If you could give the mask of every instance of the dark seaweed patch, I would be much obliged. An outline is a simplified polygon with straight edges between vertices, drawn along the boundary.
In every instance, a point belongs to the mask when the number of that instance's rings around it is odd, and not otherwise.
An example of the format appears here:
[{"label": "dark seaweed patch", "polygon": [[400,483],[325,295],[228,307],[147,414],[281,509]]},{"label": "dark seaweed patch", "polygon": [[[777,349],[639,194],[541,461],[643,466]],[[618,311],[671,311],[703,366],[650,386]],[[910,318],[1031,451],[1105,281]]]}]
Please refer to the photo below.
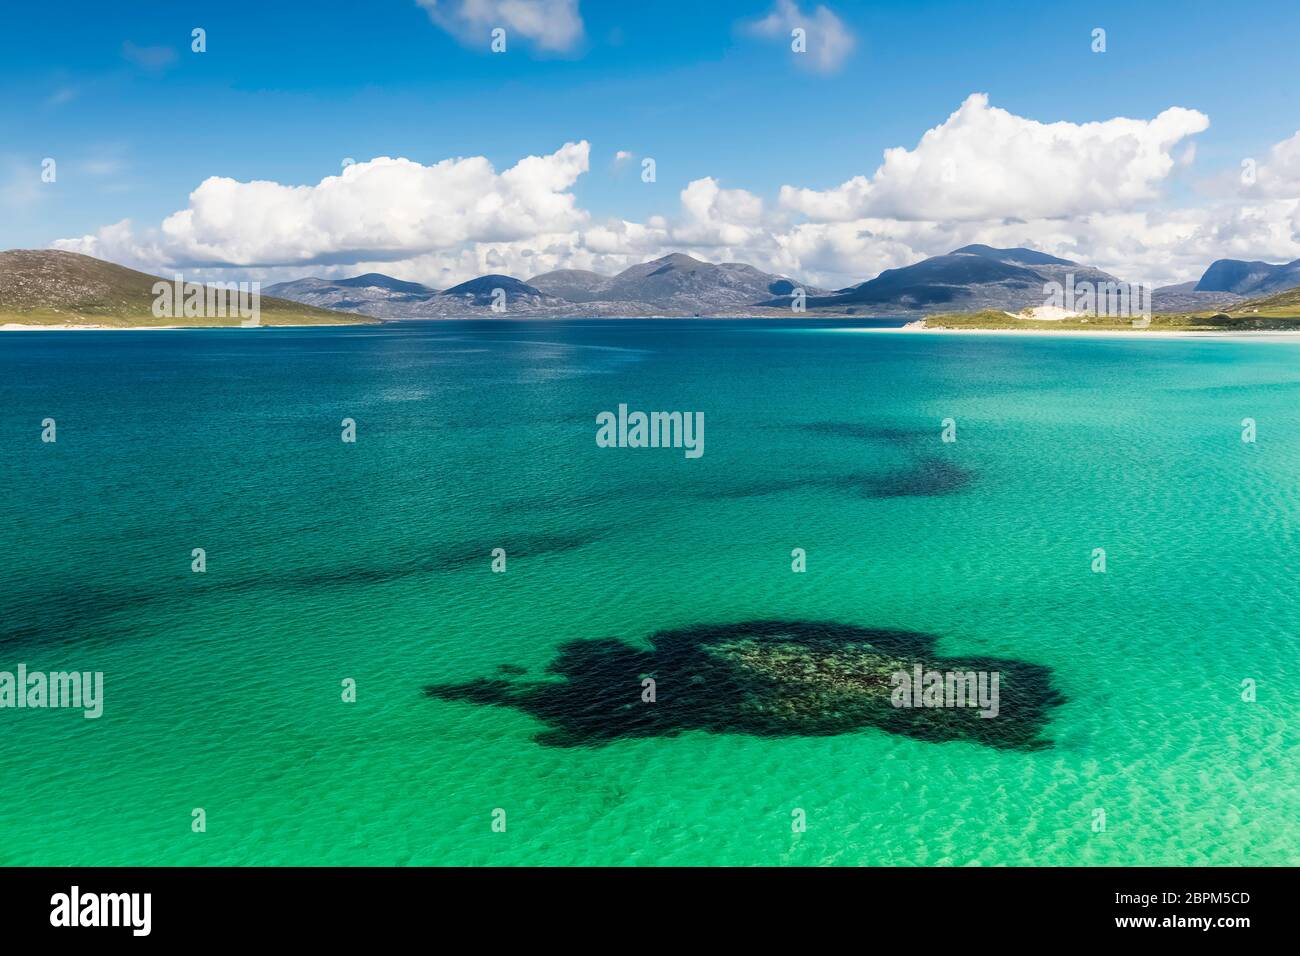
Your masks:
[{"label": "dark seaweed patch", "polygon": [[[493,548],[504,547],[509,561],[573,552],[607,537],[612,529],[605,526],[570,532],[515,535],[473,543],[464,542],[431,547],[430,552],[388,556],[386,563],[355,564],[297,570],[276,569],[263,575],[226,578],[218,574],[198,575],[187,581],[186,600],[198,601],[222,593],[257,593],[386,584],[414,576],[452,572],[477,565],[488,568]],[[133,626],[109,624],[116,614],[139,611],[148,605],[170,603],[178,598],[164,590],[129,587],[118,589],[84,586],[65,589],[22,603],[10,602],[0,614],[0,644],[63,640],[75,635],[91,634],[102,640],[114,635],[133,636]]]},{"label": "dark seaweed patch", "polygon": [[489,542],[453,544],[432,548],[428,554],[413,555],[382,565],[359,565],[310,570],[268,579],[243,582],[252,587],[325,587],[364,584],[382,584],[415,575],[455,571],[479,563],[488,564],[493,547],[503,547],[509,560],[565,553],[583,548],[605,537],[608,532],[604,529],[590,529],[578,532],[536,534],[506,537]]},{"label": "dark seaweed patch", "polygon": [[[660,632],[650,638],[650,648],[638,648],[612,638],[567,642],[547,669],[548,680],[524,682],[491,677],[458,684],[435,684],[425,687],[427,697],[517,708],[547,725],[536,739],[546,746],[598,746],[629,738],[666,737],[693,730],[761,736],[820,736],[847,733],[870,727],[930,742],[962,740],[1000,749],[1032,750],[1052,745],[1041,736],[1052,708],[1065,700],[1052,686],[1050,668],[1029,662],[985,657],[942,657],[934,655],[935,637],[923,633],[811,621],[756,621],[727,625],[705,625]],[[910,708],[892,706],[890,675],[918,664],[930,671],[998,671],[1000,680],[998,716],[984,719],[976,708]],[[642,702],[642,681],[649,676],[656,682],[656,702]]]},{"label": "dark seaweed patch", "polygon": [[853,472],[835,475],[812,475],[740,481],[719,487],[700,489],[699,497],[725,499],[758,497],[804,490],[821,490],[867,498],[926,497],[960,493],[975,480],[975,472],[949,461],[920,451],[921,443],[928,438],[938,441],[936,432],[922,428],[839,421],[822,421],[797,425],[799,429],[807,433],[864,442],[889,444],[903,450],[907,464],[899,470],[891,472]]},{"label": "dark seaweed patch", "polygon": [[907,467],[895,472],[857,472],[838,475],[814,475],[805,477],[779,478],[736,483],[701,491],[698,496],[711,499],[724,499],[757,497],[802,490],[821,490],[867,498],[921,497],[954,494],[963,490],[974,480],[974,472],[937,457],[917,456]]},{"label": "dark seaweed patch", "polygon": [[938,433],[917,428],[872,425],[856,422],[823,421],[801,425],[802,430],[814,434],[902,446],[908,445]]},{"label": "dark seaweed patch", "polygon": [[973,480],[974,474],[969,470],[940,458],[929,456],[921,456],[916,459],[911,466],[899,472],[872,480],[867,493],[869,497],[937,496],[956,493],[966,488]]},{"label": "dark seaweed patch", "polygon": [[130,633],[130,626],[114,626],[110,621],[117,615],[135,611],[161,599],[158,593],[132,587],[115,589],[93,586],[67,587],[23,602],[8,602],[0,616],[0,643],[15,643],[58,641],[89,634],[104,640],[118,632]]}]

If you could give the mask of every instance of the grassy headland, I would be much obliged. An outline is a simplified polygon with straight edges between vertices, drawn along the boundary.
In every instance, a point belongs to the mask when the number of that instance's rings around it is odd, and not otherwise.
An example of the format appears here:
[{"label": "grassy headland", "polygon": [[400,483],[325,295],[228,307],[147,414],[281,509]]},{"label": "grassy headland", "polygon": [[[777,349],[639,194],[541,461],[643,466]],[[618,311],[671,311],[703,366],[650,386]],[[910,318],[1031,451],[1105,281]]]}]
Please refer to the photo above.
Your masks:
[{"label": "grassy headland", "polygon": [[1148,325],[1135,326],[1132,318],[1108,316],[1083,316],[1054,320],[1038,320],[1018,317],[1001,311],[989,310],[967,313],[945,313],[926,316],[924,322],[925,328],[940,329],[1057,331],[1130,331],[1135,333],[1169,331],[1256,331],[1300,331],[1300,287],[1264,298],[1242,302],[1223,311],[1210,310],[1182,313],[1155,313]]},{"label": "grassy headland", "polygon": [[[138,328],[177,327],[240,327],[241,315],[207,316],[185,316],[181,307],[165,318],[153,315],[154,283],[170,281],[80,254],[53,250],[11,250],[0,253],[0,325],[38,326],[51,328],[70,327]],[[369,324],[379,321],[367,316],[332,311],[269,296],[259,296],[260,326],[305,326]]]}]

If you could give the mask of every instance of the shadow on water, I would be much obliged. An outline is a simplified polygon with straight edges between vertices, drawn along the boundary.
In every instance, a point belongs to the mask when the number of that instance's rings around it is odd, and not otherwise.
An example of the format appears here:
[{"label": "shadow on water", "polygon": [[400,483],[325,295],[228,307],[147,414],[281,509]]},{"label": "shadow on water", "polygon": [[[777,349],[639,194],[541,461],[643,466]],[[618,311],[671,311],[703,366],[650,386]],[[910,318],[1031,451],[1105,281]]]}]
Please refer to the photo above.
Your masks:
[{"label": "shadow on water", "polygon": [[[965,741],[1001,749],[1032,750],[1053,746],[1042,735],[1052,708],[1065,701],[1052,685],[1050,668],[1029,662],[987,657],[944,657],[934,654],[936,638],[928,634],[825,622],[768,620],[724,625],[701,625],[655,633],[643,649],[612,638],[570,641],[561,647],[544,680],[513,681],[498,677],[426,686],[425,695],[440,700],[513,707],[546,724],[536,741],[555,747],[596,746],[632,738],[668,737],[692,730],[761,736],[827,736],[873,728],[930,742]],[[893,704],[896,672],[914,673],[915,664],[927,671],[998,673],[997,716],[982,717],[979,706],[900,707]],[[645,677],[654,679],[655,702],[642,701]]]}]

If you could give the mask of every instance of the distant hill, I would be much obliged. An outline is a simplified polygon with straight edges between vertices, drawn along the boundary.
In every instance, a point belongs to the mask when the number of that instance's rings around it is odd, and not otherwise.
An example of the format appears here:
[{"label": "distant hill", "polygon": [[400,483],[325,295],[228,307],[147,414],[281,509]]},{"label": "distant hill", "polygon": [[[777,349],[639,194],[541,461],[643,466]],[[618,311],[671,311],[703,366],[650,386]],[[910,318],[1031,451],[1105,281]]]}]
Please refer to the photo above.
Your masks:
[{"label": "distant hill", "polygon": [[1042,298],[1043,276],[1026,268],[978,256],[953,254],[933,257],[903,268],[886,270],[873,279],[834,295],[811,303],[819,306],[843,303],[860,303],[877,306],[886,304],[903,308],[924,308],[939,304],[947,305],[972,295],[972,287],[994,288],[1016,298]]},{"label": "distant hill", "polygon": [[406,295],[419,295],[436,294],[437,290],[419,283],[403,281],[378,273],[369,273],[355,277],[338,280],[334,284],[344,287],[363,289],[383,289],[396,293]]},{"label": "distant hill", "polygon": [[548,294],[576,303],[599,301],[598,289],[609,281],[609,277],[589,270],[558,270],[539,275],[527,280],[528,284]]},{"label": "distant hill", "polygon": [[891,315],[921,312],[940,308],[946,311],[1017,310],[1045,303],[1045,286],[1054,281],[1064,286],[1072,273],[1076,285],[1084,282],[1101,283],[1121,281],[1114,276],[1097,269],[1025,248],[998,249],[982,245],[971,245],[906,266],[885,271],[873,279],[828,295],[808,299],[808,309],[826,313],[857,312],[866,315]]},{"label": "distant hill", "polygon": [[[239,315],[212,318],[183,316],[159,318],[153,315],[154,283],[172,281],[80,254],[56,250],[9,250],[0,253],[0,324],[44,325],[51,326],[100,325],[118,328],[173,326],[213,327],[241,325]],[[354,324],[366,320],[353,316],[263,294],[259,302],[261,325],[317,325]]]},{"label": "distant hill", "polygon": [[1300,286],[1268,296],[1252,299],[1235,305],[1227,311],[1230,316],[1245,318],[1300,318]]},{"label": "distant hill", "polygon": [[508,311],[512,304],[517,309],[532,309],[563,306],[564,301],[549,295],[531,285],[509,276],[493,274],[479,277],[459,284],[444,291],[440,296],[464,301],[468,305],[490,308],[498,298]]},{"label": "distant hill", "polygon": [[426,302],[438,294],[438,290],[415,282],[408,282],[377,273],[336,280],[315,278],[307,278],[271,285],[265,290],[268,294],[319,307],[363,314],[382,318],[419,317]]},{"label": "distant hill", "polygon": [[1284,264],[1272,264],[1260,261],[1247,261],[1231,259],[1221,259],[1212,263],[1195,286],[1196,292],[1230,292],[1238,295],[1256,297],[1300,287],[1300,259]]}]

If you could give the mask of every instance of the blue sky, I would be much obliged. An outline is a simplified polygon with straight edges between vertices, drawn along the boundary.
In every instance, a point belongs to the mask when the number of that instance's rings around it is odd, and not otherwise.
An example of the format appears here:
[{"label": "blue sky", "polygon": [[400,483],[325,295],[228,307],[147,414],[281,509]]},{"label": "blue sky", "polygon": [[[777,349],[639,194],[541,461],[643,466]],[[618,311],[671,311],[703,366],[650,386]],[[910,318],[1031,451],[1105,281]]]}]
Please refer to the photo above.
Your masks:
[{"label": "blue sky", "polygon": [[[590,143],[589,167],[568,190],[587,215],[636,222],[678,214],[682,189],[703,177],[772,204],[783,185],[823,191],[876,170],[887,147],[914,148],[925,131],[940,124],[972,93],[986,92],[992,105],[1029,120],[1080,124],[1127,116],[1147,120],[1176,105],[1207,115],[1210,128],[1194,136],[1197,176],[1236,169],[1243,157],[1261,157],[1300,128],[1295,40],[1300,34],[1300,5],[1293,2],[994,3],[908,2],[827,4],[855,45],[835,70],[820,71],[791,53],[787,36],[763,37],[745,26],[774,11],[773,2],[577,3],[582,36],[562,50],[548,51],[521,31],[508,34],[506,54],[492,55],[484,31],[440,25],[414,0],[349,3],[235,3],[11,4],[0,43],[0,247],[42,247],[128,218],[137,232],[155,228],[210,175],[308,186],[339,172],[342,158],[404,157],[425,165],[451,157],[483,156],[502,172],[524,156],[551,154],[568,141]],[[1199,201],[1195,176],[1165,176],[1153,207]],[[643,183],[634,164],[615,165],[617,149],[656,159],[657,182]],[[58,160],[57,183],[38,182],[44,157]],[[869,272],[897,253],[863,254],[861,269]],[[189,51],[194,26],[207,30],[207,52]],[[1106,29],[1106,53],[1091,52],[1094,27]]]}]

